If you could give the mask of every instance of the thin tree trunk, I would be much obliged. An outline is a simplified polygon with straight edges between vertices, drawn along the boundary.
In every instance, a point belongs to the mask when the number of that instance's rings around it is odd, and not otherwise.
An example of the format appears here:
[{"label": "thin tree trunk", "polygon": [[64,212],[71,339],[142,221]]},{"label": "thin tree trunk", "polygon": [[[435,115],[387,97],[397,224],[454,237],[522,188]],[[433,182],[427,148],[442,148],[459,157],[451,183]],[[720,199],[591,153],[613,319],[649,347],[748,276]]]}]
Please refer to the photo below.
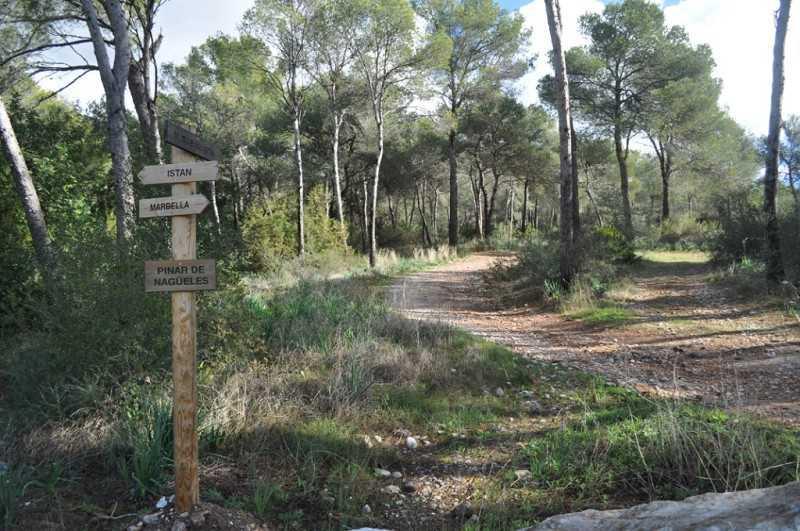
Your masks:
[{"label": "thin tree trunk", "polygon": [[[161,164],[164,160],[158,123],[158,113],[155,98],[151,96],[149,87],[150,81],[148,72],[150,63],[144,56],[138,62],[132,60],[128,76],[128,86],[137,116],[144,143],[145,156],[148,164]],[[150,53],[148,50],[142,53]],[[145,48],[149,50],[149,46]]]},{"label": "thin tree trunk", "polygon": [[304,179],[300,138],[300,125],[299,112],[296,108],[293,110],[294,144],[294,151],[298,182],[298,221],[297,226],[298,248],[298,255],[302,258],[305,254],[305,238],[304,215]]},{"label": "thin tree trunk", "polygon": [[210,181],[210,191],[212,211],[217,231],[217,233],[221,235],[222,231],[220,215],[217,198],[216,183],[215,181]]},{"label": "thin tree trunk", "polygon": [[11,122],[2,99],[0,99],[0,140],[11,169],[16,191],[21,201],[27,224],[30,231],[35,254],[48,289],[52,289],[54,280],[58,277],[56,254],[49,235],[44,215],[35,186],[18,142]]},{"label": "thin tree trunk", "polygon": [[132,182],[132,172],[128,139],[124,96],[129,73],[131,56],[127,17],[120,0],[107,0],[103,2],[113,35],[114,45],[114,62],[112,66],[109,59],[105,40],[93,0],[81,0],[101,79],[105,92],[108,129],[108,142],[112,157],[112,169],[115,187],[115,208],[117,241],[123,244],[129,239],[135,211]]},{"label": "thin tree trunk", "polygon": [[779,283],[785,277],[780,244],[780,230],[776,206],[776,198],[778,190],[780,138],[780,132],[782,124],[782,103],[784,87],[784,66],[785,44],[791,5],[791,0],[781,0],[777,24],[773,60],[773,73],[771,105],[767,146],[766,166],[764,192],[764,211],[766,218],[766,272],[767,280],[772,283]]},{"label": "thin tree trunk", "polygon": [[380,109],[376,109],[376,119],[378,122],[378,152],[373,181],[372,186],[372,206],[370,228],[370,240],[369,257],[370,267],[376,267],[377,251],[376,229],[377,211],[377,200],[379,188],[380,169],[382,160],[384,153],[384,131],[382,115]]},{"label": "thin tree trunk", "polygon": [[573,254],[573,213],[572,208],[573,192],[572,188],[574,180],[573,173],[572,123],[568,77],[565,56],[561,38],[563,25],[562,24],[559,0],[545,0],[549,28],[553,49],[553,60],[557,87],[560,147],[560,243],[559,264],[561,283],[566,286],[570,284],[574,273],[573,268],[574,259]]},{"label": "thin tree trunk", "polygon": [[340,224],[340,228],[343,240],[346,245],[347,233],[344,217],[339,164],[339,141],[340,131],[342,123],[342,118],[333,110],[334,125],[332,146],[334,177],[334,185],[336,197],[337,213]]},{"label": "thin tree trunk", "polygon": [[633,239],[633,233],[632,214],[629,193],[629,176],[627,162],[627,155],[623,146],[621,126],[618,120],[614,127],[614,131],[615,153],[619,168],[620,176],[620,187],[622,203],[623,217],[623,232],[625,236],[629,241]]},{"label": "thin tree trunk", "polygon": [[523,234],[526,232],[528,223],[528,215],[529,193],[529,189],[530,183],[527,177],[524,182],[524,193],[522,211],[521,230]]},{"label": "thin tree trunk", "polygon": [[418,185],[415,185],[416,197],[417,206],[420,214],[422,230],[423,241],[423,245],[432,246],[432,242],[430,234],[424,212],[423,207],[424,202],[421,197]]},{"label": "thin tree trunk", "polygon": [[572,174],[572,239],[574,244],[579,239],[581,230],[580,208],[579,187],[578,156],[577,154],[578,144],[577,135],[574,126],[572,115],[570,115],[571,144],[572,158],[571,164]]},{"label": "thin tree trunk", "polygon": [[[448,227],[448,239],[449,245],[454,247],[458,245],[459,237],[458,206],[458,188],[457,167],[456,144],[456,132],[455,127],[451,127],[448,139],[449,182],[449,204]],[[451,94],[451,108],[452,116],[455,117],[457,111],[456,98],[455,94]],[[451,85],[453,84],[451,79]]]},{"label": "thin tree trunk", "polygon": [[370,224],[369,219],[369,196],[368,179],[363,179],[363,193],[364,199],[363,203],[362,244],[362,251],[366,254],[368,253],[369,243]]}]

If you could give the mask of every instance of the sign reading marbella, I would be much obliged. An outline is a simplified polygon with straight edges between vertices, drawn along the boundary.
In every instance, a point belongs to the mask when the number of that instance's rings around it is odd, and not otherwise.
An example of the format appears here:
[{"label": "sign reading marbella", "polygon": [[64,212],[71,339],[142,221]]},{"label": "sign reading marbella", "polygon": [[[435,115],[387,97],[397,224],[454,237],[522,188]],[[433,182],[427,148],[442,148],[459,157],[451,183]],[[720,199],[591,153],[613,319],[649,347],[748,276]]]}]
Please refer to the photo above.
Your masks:
[{"label": "sign reading marbella", "polygon": [[165,197],[146,199],[140,200],[139,205],[140,218],[167,217],[183,215],[194,215],[202,213],[209,204],[208,199],[204,196],[199,194],[196,194],[184,197]]},{"label": "sign reading marbella", "polygon": [[184,127],[168,122],[165,129],[165,142],[172,146],[172,163],[145,167],[139,175],[142,183],[146,185],[170,184],[172,189],[169,197],[142,199],[139,203],[139,217],[144,218],[171,217],[172,260],[145,262],[145,292],[170,292],[172,299],[172,362],[174,386],[173,411],[175,487],[175,506],[178,512],[188,512],[199,503],[199,468],[197,428],[196,360],[197,352],[197,313],[195,291],[216,290],[216,273],[215,260],[197,260],[196,216],[204,211],[210,201],[204,196],[197,193],[197,182],[218,180],[218,162],[214,160],[217,150]]}]

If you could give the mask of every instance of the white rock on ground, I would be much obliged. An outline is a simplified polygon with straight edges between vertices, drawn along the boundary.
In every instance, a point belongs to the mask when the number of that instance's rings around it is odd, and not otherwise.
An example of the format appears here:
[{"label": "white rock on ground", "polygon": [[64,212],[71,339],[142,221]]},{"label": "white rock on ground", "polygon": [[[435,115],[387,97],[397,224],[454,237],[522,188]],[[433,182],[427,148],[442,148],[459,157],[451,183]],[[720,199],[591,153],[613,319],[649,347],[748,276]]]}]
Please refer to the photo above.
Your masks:
[{"label": "white rock on ground", "polygon": [[522,531],[649,531],[653,530],[666,531],[688,530],[697,531],[729,531],[740,530],[771,531],[800,530],[800,482],[795,482],[783,486],[728,493],[712,493],[691,497],[681,502],[659,501],[620,510],[601,511],[591,510],[551,517],[540,524]]}]

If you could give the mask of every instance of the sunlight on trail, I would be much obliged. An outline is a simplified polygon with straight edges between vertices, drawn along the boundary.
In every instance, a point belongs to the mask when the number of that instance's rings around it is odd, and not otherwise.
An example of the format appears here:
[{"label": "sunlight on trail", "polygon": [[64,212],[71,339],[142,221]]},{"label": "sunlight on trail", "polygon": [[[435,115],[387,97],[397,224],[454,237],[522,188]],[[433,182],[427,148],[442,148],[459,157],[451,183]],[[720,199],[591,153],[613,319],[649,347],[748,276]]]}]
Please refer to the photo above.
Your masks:
[{"label": "sunlight on trail", "polygon": [[692,263],[701,264],[709,262],[712,256],[709,253],[697,251],[645,251],[637,254],[643,259],[651,262],[666,263]]}]

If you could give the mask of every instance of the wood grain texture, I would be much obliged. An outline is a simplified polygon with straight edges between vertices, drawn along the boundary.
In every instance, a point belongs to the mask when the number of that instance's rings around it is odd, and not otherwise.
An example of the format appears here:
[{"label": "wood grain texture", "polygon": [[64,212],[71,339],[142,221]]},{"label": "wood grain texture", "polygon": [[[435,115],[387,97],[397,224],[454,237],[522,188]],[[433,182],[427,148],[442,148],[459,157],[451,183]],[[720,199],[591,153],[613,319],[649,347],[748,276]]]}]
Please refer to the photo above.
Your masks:
[{"label": "wood grain texture", "polygon": [[[190,511],[199,501],[198,441],[197,434],[197,384],[196,380],[197,322],[195,294],[190,292],[172,292],[172,339],[174,394],[173,421],[174,429],[174,456],[176,480],[176,508],[179,513]],[[172,251],[174,260],[192,260],[196,258],[196,215],[172,217]],[[172,197],[195,195],[197,187],[195,183],[172,185]],[[172,147],[172,163],[191,162],[196,158],[176,147]]]},{"label": "wood grain texture", "polygon": [[193,194],[186,197],[182,196],[176,197],[173,196],[142,199],[139,202],[139,218],[170,217],[184,215],[194,215],[201,214],[209,204],[208,199],[201,194]]}]

